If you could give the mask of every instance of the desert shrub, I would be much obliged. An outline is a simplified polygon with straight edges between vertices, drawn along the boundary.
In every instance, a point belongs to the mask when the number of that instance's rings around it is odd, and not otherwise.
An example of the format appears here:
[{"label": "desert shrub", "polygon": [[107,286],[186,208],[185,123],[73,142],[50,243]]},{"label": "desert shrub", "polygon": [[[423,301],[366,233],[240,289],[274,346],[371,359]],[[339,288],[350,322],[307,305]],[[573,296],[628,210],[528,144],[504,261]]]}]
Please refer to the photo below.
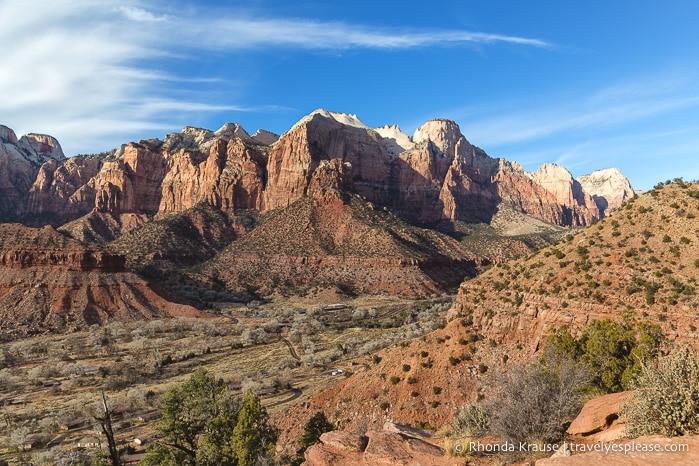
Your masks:
[{"label": "desert shrub", "polygon": [[644,364],[637,382],[637,390],[622,410],[627,417],[626,432],[633,436],[656,434],[671,436],[691,435],[699,433],[699,356],[696,351],[687,347],[677,347],[666,357],[659,359],[656,365]]},{"label": "desert shrub", "polygon": [[396,385],[400,380],[401,379],[397,376],[392,376],[390,379],[391,384]]},{"label": "desert shrub", "polygon": [[402,369],[405,372],[409,372],[411,370],[411,366],[408,364],[403,364]]},{"label": "desert shrub", "polygon": [[433,392],[435,395],[439,395],[442,391],[442,388],[437,386],[433,386]]},{"label": "desert shrub", "polygon": [[562,439],[567,425],[578,413],[581,407],[584,393],[582,389],[591,379],[591,372],[586,365],[560,354],[556,355],[552,350],[547,350],[543,358],[527,365],[513,366],[505,372],[499,372],[492,378],[493,398],[486,404],[489,417],[489,433],[503,440],[518,444],[522,442],[531,444],[554,443]]},{"label": "desert shrub", "polygon": [[454,432],[458,435],[463,435],[477,438],[485,436],[488,433],[490,425],[490,418],[487,408],[481,403],[469,403],[462,406],[457,414],[454,418],[453,424]]}]

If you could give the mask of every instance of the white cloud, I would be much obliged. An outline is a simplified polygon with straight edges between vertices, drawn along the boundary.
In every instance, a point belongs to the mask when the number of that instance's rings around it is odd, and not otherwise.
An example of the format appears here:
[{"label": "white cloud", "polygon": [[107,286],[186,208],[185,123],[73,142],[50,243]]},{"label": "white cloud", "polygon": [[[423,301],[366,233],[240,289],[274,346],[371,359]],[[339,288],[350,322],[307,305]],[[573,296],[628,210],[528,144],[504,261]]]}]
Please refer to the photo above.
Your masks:
[{"label": "white cloud", "polygon": [[[327,22],[298,19],[257,18],[218,11],[214,18],[192,10],[182,13],[171,3],[136,0],[74,0],[70,2],[56,2],[52,0],[1,0],[0,5],[0,51],[4,64],[0,69],[0,123],[11,126],[19,133],[34,131],[50,133],[59,138],[67,153],[85,149],[84,140],[102,140],[98,150],[138,135],[133,130],[177,128],[192,115],[230,111],[281,111],[277,107],[266,105],[242,106],[230,101],[211,102],[212,98],[196,90],[195,84],[218,81],[216,77],[200,79],[174,72],[156,71],[152,65],[164,57],[187,64],[192,57],[204,51],[228,52],[273,47],[340,50],[352,48],[399,49],[457,44],[481,44],[508,43],[531,47],[549,47],[547,43],[537,39],[463,31],[439,31],[388,29],[337,22]],[[193,83],[186,92],[174,92],[184,80]],[[227,93],[235,99],[235,89]]]},{"label": "white cloud", "polygon": [[169,17],[168,15],[162,15],[158,16],[149,11],[142,8],[121,5],[118,9],[126,18],[132,21],[139,22],[161,22],[168,21]]},{"label": "white cloud", "polygon": [[313,49],[335,49],[340,50],[353,48],[402,49],[463,43],[481,44],[508,43],[537,47],[553,47],[547,42],[542,40],[522,37],[454,30],[438,31],[411,30],[392,28],[379,28],[340,22],[323,22],[295,19],[224,18],[219,20],[197,24],[188,32],[202,38],[212,46],[226,48],[252,48],[272,45]]}]

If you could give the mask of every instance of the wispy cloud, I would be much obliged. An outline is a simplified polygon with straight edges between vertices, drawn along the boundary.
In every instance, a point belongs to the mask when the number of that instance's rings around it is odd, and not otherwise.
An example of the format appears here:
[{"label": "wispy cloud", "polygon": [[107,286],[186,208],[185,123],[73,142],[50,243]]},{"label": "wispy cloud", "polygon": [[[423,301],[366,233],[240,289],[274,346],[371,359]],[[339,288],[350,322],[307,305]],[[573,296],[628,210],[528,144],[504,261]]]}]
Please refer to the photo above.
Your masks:
[{"label": "wispy cloud", "polygon": [[[473,44],[510,44],[526,47],[551,47],[546,41],[531,38],[455,30],[424,30],[385,28],[341,22],[246,16],[238,12],[217,10],[216,16],[170,3],[139,0],[118,0],[57,2],[50,0],[3,0],[0,4],[0,50],[4,64],[0,69],[0,114],[4,124],[12,126],[20,133],[30,131],[51,132],[60,138],[68,153],[89,138],[109,144],[136,136],[133,129],[175,128],[190,120],[188,116],[226,112],[282,112],[289,110],[263,103],[243,106],[233,100],[241,93],[227,89],[225,99],[202,90],[204,84],[231,85],[215,76],[203,78],[186,74],[187,66],[181,66],[178,71],[164,71],[153,66],[163,58],[188,64],[200,53],[210,51],[233,53],[257,49],[284,48],[307,50],[343,50],[357,48],[387,50]],[[180,91],[178,83],[191,82],[186,92]],[[42,14],[27,14],[28,10]]]},{"label": "wispy cloud", "polygon": [[147,22],[147,23],[168,21],[170,17],[167,15],[157,15],[149,11],[142,8],[130,6],[125,6],[121,5],[118,9],[126,18],[132,21],[139,22]]},{"label": "wispy cloud", "polygon": [[[623,125],[664,114],[699,107],[699,94],[680,86],[669,85],[665,78],[657,78],[641,83],[616,84],[592,93],[569,98],[564,101],[527,103],[518,102],[516,107],[498,108],[498,115],[482,115],[463,129],[466,134],[477,135],[479,144],[486,146],[504,146],[512,144],[538,140],[564,133],[586,131]],[[521,107],[529,110],[522,111]]]},{"label": "wispy cloud", "polygon": [[215,47],[232,48],[251,48],[269,46],[299,47],[310,49],[330,49],[343,50],[352,48],[399,49],[460,44],[486,44],[505,43],[544,48],[552,48],[552,44],[540,39],[465,31],[451,30],[444,31],[389,28],[379,28],[340,22],[322,22],[298,19],[236,18],[237,19],[224,19],[203,24],[204,30],[190,29],[198,37],[204,37],[206,42]]}]

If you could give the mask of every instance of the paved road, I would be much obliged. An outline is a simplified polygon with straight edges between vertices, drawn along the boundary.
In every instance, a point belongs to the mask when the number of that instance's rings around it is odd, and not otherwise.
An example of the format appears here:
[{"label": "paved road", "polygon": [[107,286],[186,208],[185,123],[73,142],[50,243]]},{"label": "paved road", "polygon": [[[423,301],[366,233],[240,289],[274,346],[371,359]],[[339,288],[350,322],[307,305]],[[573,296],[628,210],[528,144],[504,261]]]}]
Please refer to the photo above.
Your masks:
[{"label": "paved road", "polygon": [[289,350],[291,355],[294,359],[299,360],[301,359],[296,352],[296,351],[292,344],[286,338],[280,337],[280,338],[287,346]]}]

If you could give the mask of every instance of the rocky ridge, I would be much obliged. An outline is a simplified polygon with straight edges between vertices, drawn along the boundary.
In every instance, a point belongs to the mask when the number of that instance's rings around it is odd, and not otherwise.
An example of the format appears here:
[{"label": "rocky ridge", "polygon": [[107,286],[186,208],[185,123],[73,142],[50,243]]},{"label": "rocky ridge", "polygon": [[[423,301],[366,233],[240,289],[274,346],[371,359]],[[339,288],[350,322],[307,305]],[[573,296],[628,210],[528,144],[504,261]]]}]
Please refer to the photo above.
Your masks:
[{"label": "rocky ridge", "polygon": [[[9,127],[2,130],[3,145],[0,163],[11,164],[7,173],[22,171],[21,176],[12,177],[13,182],[0,183],[0,194],[10,200],[0,215],[6,220],[19,220],[38,226],[42,220],[55,226],[88,214],[92,209],[117,215],[134,214],[159,215],[183,211],[201,202],[208,202],[225,211],[241,208],[258,210],[262,213],[286,206],[307,195],[312,176],[321,161],[339,160],[347,164],[352,191],[412,222],[427,224],[438,222],[488,222],[500,204],[504,204],[549,223],[567,226],[587,225],[603,215],[584,188],[562,167],[546,165],[535,174],[526,174],[517,163],[492,158],[468,142],[454,121],[437,119],[425,123],[410,137],[394,125],[371,129],[355,116],[320,109],[303,118],[281,137],[261,129],[251,136],[238,124],[228,123],[215,131],[192,127],[166,136],[164,140],[151,139],[123,145],[108,157],[82,157],[65,160],[57,142],[48,136],[28,135],[18,140]],[[586,186],[601,186],[594,193],[600,204],[614,205],[625,196],[623,178],[615,173],[605,181],[586,182]]]},{"label": "rocky ridge", "polygon": [[[699,346],[696,320],[699,315],[696,272],[699,262],[699,184],[679,182],[664,186],[629,200],[609,217],[558,244],[542,248],[519,259],[495,266],[475,278],[465,280],[449,313],[446,327],[407,344],[377,353],[378,362],[366,361],[365,368],[311,399],[302,406],[292,408],[290,418],[301,425],[308,413],[323,411],[343,429],[352,430],[362,422],[374,427],[386,421],[409,425],[419,422],[438,427],[450,422],[458,407],[474,399],[477,388],[489,370],[528,360],[543,348],[547,336],[554,329],[566,324],[574,332],[599,319],[619,319],[631,317],[659,325],[668,339]],[[295,427],[284,425],[291,433]]]},{"label": "rocky ridge", "polygon": [[201,316],[193,307],[174,302],[140,277],[125,270],[125,257],[97,248],[86,248],[83,244],[56,231],[50,226],[37,229],[15,224],[1,224],[0,229],[0,321],[3,337],[24,335],[52,331],[72,331],[86,328],[94,324],[103,324],[113,320],[130,321],[172,316]]}]

